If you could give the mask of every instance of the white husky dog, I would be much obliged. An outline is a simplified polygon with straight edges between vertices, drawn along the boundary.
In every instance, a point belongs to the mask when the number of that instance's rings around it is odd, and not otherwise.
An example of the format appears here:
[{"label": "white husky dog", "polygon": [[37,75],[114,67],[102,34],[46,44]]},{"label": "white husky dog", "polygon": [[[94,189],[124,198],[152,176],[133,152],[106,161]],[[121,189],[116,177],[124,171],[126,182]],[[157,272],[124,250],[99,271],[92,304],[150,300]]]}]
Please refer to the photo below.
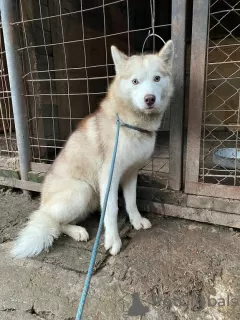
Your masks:
[{"label": "white husky dog", "polygon": [[117,222],[118,210],[118,188],[122,187],[127,210],[131,223],[135,229],[146,229],[151,227],[151,223],[139,213],[136,203],[136,188],[138,171],[147,163],[153,153],[156,139],[156,132],[160,127],[162,118],[170,100],[173,90],[171,79],[174,46],[170,39],[158,54],[136,55],[128,57],[113,46],[111,48],[112,56],[115,66],[116,76],[98,110],[81,121],[78,127],[71,135],[47,174],[43,185],[40,208],[32,214],[26,226],[20,233],[11,252],[12,256],[20,258],[35,256],[52,245],[54,239],[59,237],[62,232],[78,241],[87,241],[89,236],[85,228],[74,224],[85,218],[87,214],[98,209],[103,205],[108,179],[116,132],[116,114],[118,114],[121,121],[129,126],[121,126],[114,173],[105,216],[105,249],[110,251],[111,255],[115,255],[121,250],[121,240],[119,235]]}]

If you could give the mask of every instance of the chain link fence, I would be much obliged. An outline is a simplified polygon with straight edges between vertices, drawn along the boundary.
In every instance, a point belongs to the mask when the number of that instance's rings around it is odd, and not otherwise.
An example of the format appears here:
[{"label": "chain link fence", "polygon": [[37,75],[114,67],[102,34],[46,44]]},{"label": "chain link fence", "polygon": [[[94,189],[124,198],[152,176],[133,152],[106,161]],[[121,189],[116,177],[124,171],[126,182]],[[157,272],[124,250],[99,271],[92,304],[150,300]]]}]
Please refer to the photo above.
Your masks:
[{"label": "chain link fence", "polygon": [[205,86],[205,95],[203,112],[201,142],[201,148],[200,181],[210,183],[231,185],[234,186],[240,185],[240,120],[239,116],[240,108],[240,1],[214,0],[210,2],[208,41]]}]

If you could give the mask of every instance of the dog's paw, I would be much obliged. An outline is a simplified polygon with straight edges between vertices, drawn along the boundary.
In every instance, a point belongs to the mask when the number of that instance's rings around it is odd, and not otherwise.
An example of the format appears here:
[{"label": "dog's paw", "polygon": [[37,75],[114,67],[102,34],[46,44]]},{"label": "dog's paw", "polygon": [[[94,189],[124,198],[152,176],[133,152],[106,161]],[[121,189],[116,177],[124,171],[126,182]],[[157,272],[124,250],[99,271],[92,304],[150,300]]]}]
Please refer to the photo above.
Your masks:
[{"label": "dog's paw", "polygon": [[122,242],[120,238],[121,237],[117,237],[109,236],[105,235],[105,245],[104,245],[106,250],[109,250],[110,254],[113,255],[117,255],[119,253],[122,246]]},{"label": "dog's paw", "polygon": [[152,225],[150,221],[146,218],[144,218],[140,216],[138,219],[131,220],[131,222],[135,230],[146,229],[148,229],[152,227]]},{"label": "dog's paw", "polygon": [[89,239],[89,235],[85,228],[78,226],[73,225],[68,228],[68,235],[74,239],[74,240],[79,241],[83,241],[87,242]]}]

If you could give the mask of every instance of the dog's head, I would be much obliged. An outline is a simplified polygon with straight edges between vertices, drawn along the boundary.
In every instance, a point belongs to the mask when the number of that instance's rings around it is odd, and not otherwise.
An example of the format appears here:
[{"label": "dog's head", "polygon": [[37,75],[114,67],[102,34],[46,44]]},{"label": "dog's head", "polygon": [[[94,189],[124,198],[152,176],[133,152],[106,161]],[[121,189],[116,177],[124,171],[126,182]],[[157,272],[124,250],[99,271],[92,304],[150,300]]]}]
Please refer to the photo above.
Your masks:
[{"label": "dog's head", "polygon": [[114,46],[111,47],[112,57],[115,65],[116,75],[115,81],[117,82],[118,88],[117,93],[122,100],[126,102],[126,104],[145,113],[160,112],[165,111],[166,105],[172,93],[171,75],[172,71],[172,64],[174,52],[173,42],[170,39],[164,46],[158,54],[135,55],[128,57],[120,51]]}]

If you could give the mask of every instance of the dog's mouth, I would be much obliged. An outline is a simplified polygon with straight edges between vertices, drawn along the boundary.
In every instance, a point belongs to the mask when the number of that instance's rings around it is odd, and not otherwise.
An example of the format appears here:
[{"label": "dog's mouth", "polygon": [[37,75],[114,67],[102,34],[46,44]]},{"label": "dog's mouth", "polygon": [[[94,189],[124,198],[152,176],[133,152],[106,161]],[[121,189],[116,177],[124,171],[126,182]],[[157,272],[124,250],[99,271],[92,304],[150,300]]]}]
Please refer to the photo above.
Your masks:
[{"label": "dog's mouth", "polygon": [[154,105],[150,105],[152,106],[145,106],[144,109],[145,111],[149,111],[149,112],[155,109],[156,109]]}]

